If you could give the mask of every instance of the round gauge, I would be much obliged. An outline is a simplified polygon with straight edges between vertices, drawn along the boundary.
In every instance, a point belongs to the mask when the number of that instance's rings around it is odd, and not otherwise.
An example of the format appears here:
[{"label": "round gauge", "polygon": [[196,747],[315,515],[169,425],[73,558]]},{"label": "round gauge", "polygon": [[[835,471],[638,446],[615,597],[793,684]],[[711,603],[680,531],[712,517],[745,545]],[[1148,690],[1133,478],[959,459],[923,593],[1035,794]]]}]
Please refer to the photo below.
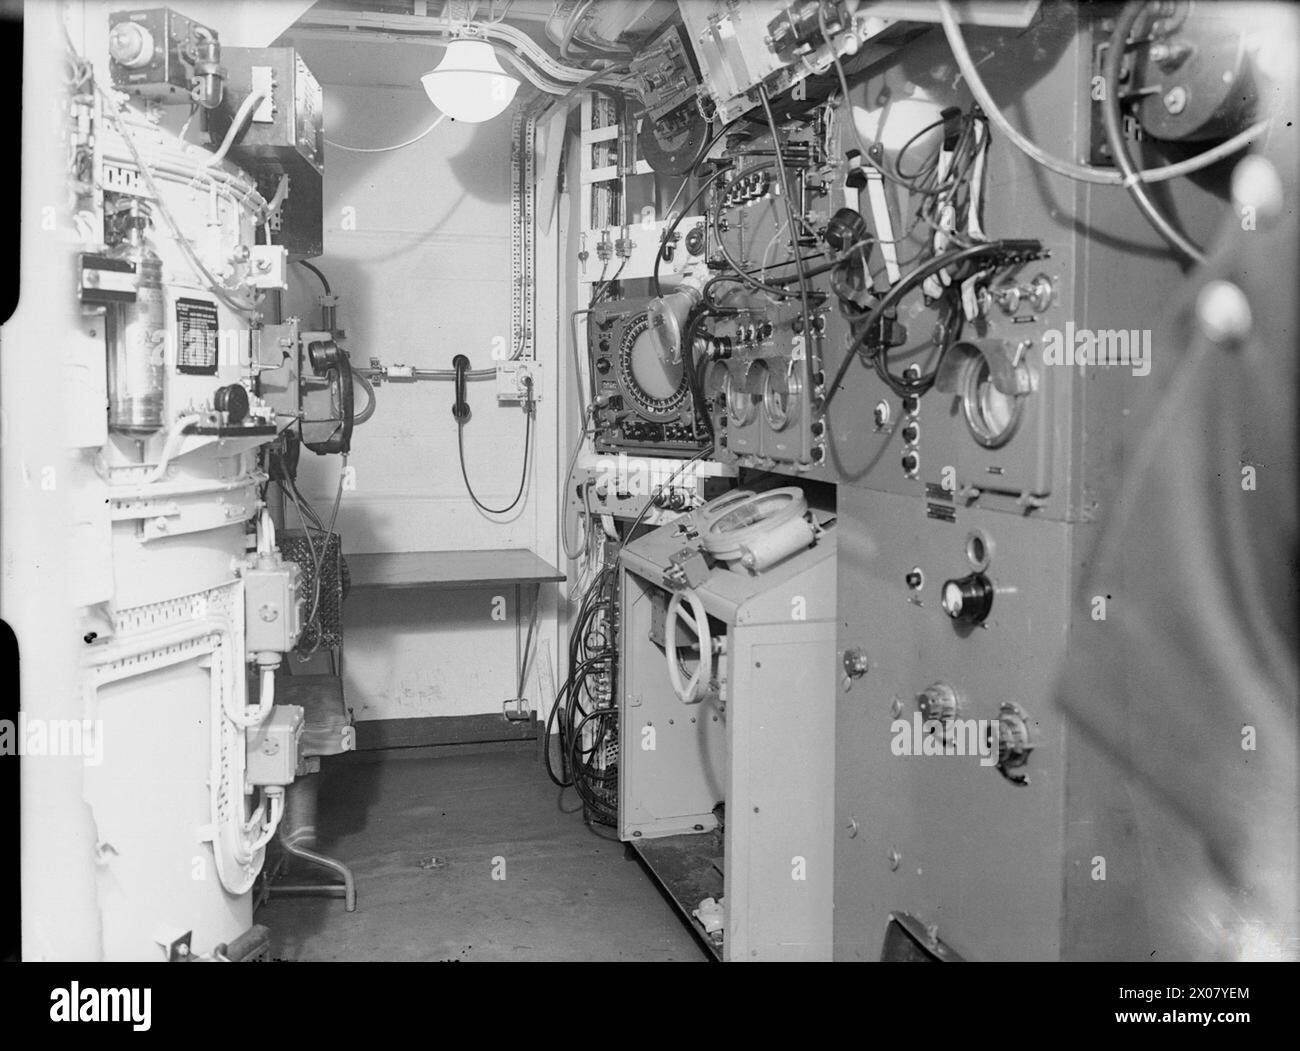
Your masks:
[{"label": "round gauge", "polygon": [[754,422],[754,416],[758,411],[758,397],[753,392],[760,390],[767,384],[767,366],[762,362],[753,362],[743,380],[729,369],[723,392],[727,401],[727,418],[739,428]]},{"label": "round gauge", "polygon": [[713,361],[704,369],[703,390],[704,399],[710,411],[717,409],[727,410],[731,388],[730,369],[725,362]]},{"label": "round gauge", "polygon": [[1023,408],[1023,396],[1004,394],[994,385],[987,360],[981,355],[972,358],[966,367],[962,384],[962,408],[969,430],[978,443],[987,448],[997,448],[1009,441],[1018,426]]},{"label": "round gauge", "polygon": [[719,361],[714,361],[709,363],[704,372],[703,390],[706,400],[714,399],[717,395],[725,393],[730,371],[726,363]]},{"label": "round gauge", "polygon": [[791,359],[784,375],[768,371],[764,381],[762,399],[767,423],[775,431],[782,431],[798,417],[798,398],[802,390],[802,382],[798,373],[799,364]]},{"label": "round gauge", "polygon": [[731,370],[727,370],[723,385],[723,391],[729,422],[737,426],[745,426],[752,422],[756,413],[756,398],[746,391],[743,384],[738,382]]},{"label": "round gauge", "polygon": [[683,365],[680,361],[674,362],[665,356],[659,341],[651,330],[648,317],[645,313],[637,316],[623,332],[618,355],[618,379],[620,388],[626,400],[643,415],[653,420],[662,421],[678,416],[689,392]]},{"label": "round gauge", "polygon": [[109,50],[111,58],[118,64],[131,69],[137,69],[148,65],[153,59],[156,47],[152,34],[143,26],[133,22],[126,21],[117,23],[111,30],[109,38]]}]

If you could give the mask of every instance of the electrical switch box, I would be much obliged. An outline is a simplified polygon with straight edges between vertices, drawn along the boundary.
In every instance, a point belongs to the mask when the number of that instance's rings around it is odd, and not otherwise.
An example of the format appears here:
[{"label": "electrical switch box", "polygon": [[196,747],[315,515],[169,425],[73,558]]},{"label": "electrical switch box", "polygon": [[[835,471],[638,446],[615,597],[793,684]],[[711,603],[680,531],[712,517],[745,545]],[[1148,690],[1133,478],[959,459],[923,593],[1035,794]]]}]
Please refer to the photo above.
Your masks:
[{"label": "electrical switch box", "polygon": [[250,266],[252,271],[249,278],[249,283],[253,288],[287,290],[288,253],[286,248],[280,245],[255,245],[250,248]]},{"label": "electrical switch box", "polygon": [[244,571],[245,599],[245,646],[249,653],[270,652],[287,653],[296,645],[302,629],[302,612],[299,594],[299,566],[291,561],[276,564],[255,566]]},{"label": "electrical switch box", "polygon": [[289,179],[288,194],[279,211],[277,243],[284,246],[292,259],[312,258],[323,253],[323,224],[324,118],[323,95],[318,82],[296,49],[279,47],[261,48],[227,47],[221,53],[228,74],[224,102],[209,115],[208,132],[215,142],[224,137],[241,105],[254,93],[263,96],[229,150],[228,158],[251,175],[268,201],[276,195],[282,176]]},{"label": "electrical switch box", "polygon": [[114,11],[109,17],[110,72],[114,88],[165,103],[186,103],[191,101],[194,79],[201,61],[200,50],[216,42],[216,34],[205,26],[167,8]]},{"label": "electrical switch box", "polygon": [[304,731],[304,708],[297,705],[274,705],[271,713],[262,724],[249,730],[247,738],[245,782],[249,786],[286,786],[295,779],[301,739]]},{"label": "electrical switch box", "polygon": [[531,401],[535,402],[541,400],[542,368],[540,363],[534,360],[507,361],[498,365],[497,373],[498,389],[498,403],[507,403]]}]

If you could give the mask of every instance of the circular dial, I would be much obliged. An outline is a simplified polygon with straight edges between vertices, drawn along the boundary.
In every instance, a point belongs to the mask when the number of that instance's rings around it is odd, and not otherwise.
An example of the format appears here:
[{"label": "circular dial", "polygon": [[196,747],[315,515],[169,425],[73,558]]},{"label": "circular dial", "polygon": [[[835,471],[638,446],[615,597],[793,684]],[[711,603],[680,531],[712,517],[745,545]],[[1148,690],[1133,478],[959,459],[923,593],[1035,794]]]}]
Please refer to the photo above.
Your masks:
[{"label": "circular dial", "polygon": [[969,430],[978,443],[987,448],[997,448],[1009,441],[1019,424],[1023,406],[1023,397],[1004,393],[994,385],[987,360],[980,356],[971,360],[966,369],[962,385],[962,408]]},{"label": "circular dial", "polygon": [[118,64],[128,68],[139,68],[147,65],[152,61],[155,50],[154,39],[148,30],[136,23],[127,21],[118,23],[112,28],[109,39],[109,50],[111,58]]},{"label": "circular dial", "polygon": [[682,362],[672,362],[664,356],[659,341],[650,328],[648,316],[643,313],[635,318],[623,332],[618,351],[618,382],[624,398],[643,415],[653,420],[664,421],[678,416],[689,392]]},{"label": "circular dial", "polygon": [[728,390],[730,371],[726,362],[712,361],[705,368],[703,380],[703,391],[706,402],[712,406],[725,406]]},{"label": "circular dial", "polygon": [[792,360],[783,375],[769,371],[765,377],[762,395],[765,415],[768,425],[775,431],[783,431],[798,415],[798,398],[802,390],[802,383],[797,370],[797,363]]},{"label": "circular dial", "polygon": [[981,573],[973,573],[963,578],[946,580],[941,591],[941,605],[944,611],[951,619],[970,624],[982,623],[990,612],[994,596],[994,587],[988,577]]},{"label": "circular dial", "polygon": [[738,383],[729,369],[724,380],[723,389],[728,418],[731,423],[738,426],[744,426],[752,422],[756,412],[756,403],[754,397],[745,390],[742,384]]}]

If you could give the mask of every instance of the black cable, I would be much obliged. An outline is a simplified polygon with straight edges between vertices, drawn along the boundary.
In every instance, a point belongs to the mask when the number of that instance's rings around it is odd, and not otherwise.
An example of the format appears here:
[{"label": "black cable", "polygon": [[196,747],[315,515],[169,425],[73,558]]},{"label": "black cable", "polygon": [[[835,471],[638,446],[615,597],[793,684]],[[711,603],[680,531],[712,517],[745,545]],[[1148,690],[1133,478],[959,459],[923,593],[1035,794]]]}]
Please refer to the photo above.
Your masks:
[{"label": "black cable", "polygon": [[652,506],[654,499],[676,480],[678,476],[692,464],[713,454],[714,446],[710,444],[683,463],[663,482],[656,488],[655,492],[647,501],[631,526],[626,529],[620,544],[620,550],[631,538],[636,529],[641,523]]},{"label": "black cable", "polygon": [[510,504],[500,509],[491,508],[482,503],[476,495],[469,480],[465,463],[463,434],[465,421],[457,421],[458,447],[460,467],[465,486],[475,506],[487,513],[500,515],[508,513],[518,505],[525,491],[527,480],[531,439],[532,410],[531,406],[526,410],[525,441],[521,477],[517,494]]},{"label": "black cable", "polygon": [[659,277],[659,271],[664,249],[669,243],[681,221],[699,201],[710,186],[729,169],[721,168],[706,180],[665,230],[661,236],[652,271],[651,279],[654,297],[661,298],[663,293]]},{"label": "black cable", "polygon": [[[599,669],[613,677],[618,654],[612,643],[595,654],[587,654],[585,643],[592,619],[604,609],[612,608],[615,597],[609,592],[616,579],[613,567],[606,565],[598,571],[583,594],[575,621],[575,628],[570,636],[568,653],[570,674],[559,690],[546,722],[544,733],[544,759],[548,777],[561,788],[573,787],[576,779],[582,776],[581,769],[573,770],[570,760],[576,717],[585,718],[589,713],[580,700],[584,691],[593,704],[597,701],[591,694],[588,678]],[[559,739],[560,774],[556,774],[551,757],[551,740],[558,735]]]},{"label": "black cable", "polygon": [[582,730],[591,719],[606,719],[619,714],[617,707],[607,707],[592,712],[575,726],[569,747],[569,764],[574,774],[573,785],[588,809],[607,818],[616,818],[616,800],[608,797],[616,792],[618,772],[616,766],[604,771],[593,768],[592,759],[608,744],[607,731],[608,723],[602,723],[590,749],[584,754],[581,748]]},{"label": "black cable", "polygon": [[615,274],[609,280],[599,282],[598,286],[591,296],[587,313],[599,303],[606,294],[619,280],[628,262],[629,257],[624,256]]},{"label": "black cable", "polygon": [[896,377],[889,371],[887,362],[888,348],[884,348],[874,359],[874,369],[881,380],[899,397],[920,396],[929,391],[937,377],[938,364],[955,341],[963,319],[960,306],[952,292],[945,289],[941,304],[945,316],[940,322],[944,333],[942,343],[938,345],[938,355],[934,369],[929,373],[912,379],[905,377]]},{"label": "black cable", "polygon": [[[899,300],[933,274],[948,267],[982,255],[1003,250],[1006,245],[1006,241],[995,241],[972,245],[937,256],[911,271],[892,286],[889,290],[871,309],[865,317],[863,327],[848,348],[844,358],[827,392],[824,408],[828,409],[840,385],[856,357],[858,351],[870,336],[889,309],[897,304]],[[910,384],[903,387],[909,393],[918,393],[910,388],[917,384]]]},{"label": "black cable", "polygon": [[[720,202],[709,214],[709,220],[714,229],[719,250],[727,263],[731,271],[730,277],[760,293],[780,299],[797,299],[797,293],[769,284],[755,277],[735,260],[722,237],[720,218],[722,207]],[[797,252],[798,247],[797,240],[795,246]]]},{"label": "black cable", "polygon": [[[927,196],[942,196],[961,185],[965,173],[960,169],[956,160],[942,182],[932,187],[923,186],[921,180],[937,172],[938,161],[943,149],[942,143],[931,159],[913,175],[903,173],[900,166],[903,156],[923,135],[937,127],[948,125],[956,119],[955,115],[941,117],[922,128],[907,141],[894,157],[893,179],[913,192]],[[973,138],[973,122],[982,118],[973,113],[964,116],[962,129],[953,147],[954,159],[963,156],[969,147],[967,137]]]},{"label": "black cable", "polygon": [[694,310],[688,318],[683,330],[681,353],[683,365],[696,414],[705,427],[710,443],[715,437],[713,423],[704,395],[701,377],[696,367],[694,348],[696,332],[700,323],[708,316],[736,316],[742,312],[733,308],[711,307],[706,300],[704,305]]},{"label": "black cable", "polygon": [[925,125],[906,140],[896,153],[893,164],[895,174],[902,180],[914,182],[936,171],[942,151],[942,145],[915,171],[909,174],[902,170],[902,160],[912,147],[928,132],[949,122],[949,117],[941,117]]},{"label": "black cable", "polygon": [[[681,212],[665,230],[661,237],[651,277],[654,297],[658,298],[663,295],[659,277],[660,264],[663,258],[663,249],[669,242],[681,221],[699,201],[711,186],[731,168],[724,167],[715,172],[707,178],[688,204],[684,206]],[[754,165],[737,174],[737,178],[771,167],[774,162],[767,161]]]},{"label": "black cable", "polygon": [[296,260],[300,265],[314,274],[319,280],[323,288],[324,294],[328,296],[332,294],[332,289],[328,280],[320,269],[310,262],[306,260]]},{"label": "black cable", "polygon": [[[796,265],[796,260],[789,259],[763,267],[759,271],[751,270],[715,274],[706,281],[701,290],[701,294],[705,301],[714,306],[718,305],[711,298],[710,291],[719,284],[730,283],[749,288],[741,273],[751,277],[758,272],[765,272]],[[810,278],[832,270],[844,261],[842,257],[828,261],[824,261],[817,266],[806,269],[805,274]],[[797,280],[797,276],[792,274],[788,276],[777,276],[770,279],[777,284],[782,284]],[[804,263],[825,259],[824,255],[802,257]],[[785,293],[784,289],[773,288],[770,290]],[[794,298],[794,294],[787,294],[787,298]]]}]

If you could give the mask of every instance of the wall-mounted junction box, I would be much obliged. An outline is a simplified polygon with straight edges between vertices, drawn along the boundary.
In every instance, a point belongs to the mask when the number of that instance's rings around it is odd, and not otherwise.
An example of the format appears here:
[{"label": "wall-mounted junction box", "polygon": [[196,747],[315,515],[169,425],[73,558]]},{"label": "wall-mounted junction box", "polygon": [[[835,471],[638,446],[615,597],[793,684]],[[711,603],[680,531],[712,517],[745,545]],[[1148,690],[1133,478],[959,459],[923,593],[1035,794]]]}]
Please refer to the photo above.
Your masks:
[{"label": "wall-mounted junction box", "polygon": [[245,590],[245,642],[248,652],[288,652],[296,645],[302,629],[302,608],[299,593],[299,566],[292,562],[283,562],[277,566],[257,566],[243,571]]},{"label": "wall-mounted junction box", "polygon": [[250,730],[247,737],[246,766],[246,783],[251,786],[289,785],[296,777],[300,741],[304,728],[304,708],[296,705],[274,705],[271,713],[262,724]]},{"label": "wall-mounted junction box", "polygon": [[[531,359],[505,362],[499,365],[497,371],[497,395],[499,403],[509,403],[529,401],[535,402],[541,400],[542,374],[542,367],[539,362]],[[531,393],[527,388],[531,379]]]}]

